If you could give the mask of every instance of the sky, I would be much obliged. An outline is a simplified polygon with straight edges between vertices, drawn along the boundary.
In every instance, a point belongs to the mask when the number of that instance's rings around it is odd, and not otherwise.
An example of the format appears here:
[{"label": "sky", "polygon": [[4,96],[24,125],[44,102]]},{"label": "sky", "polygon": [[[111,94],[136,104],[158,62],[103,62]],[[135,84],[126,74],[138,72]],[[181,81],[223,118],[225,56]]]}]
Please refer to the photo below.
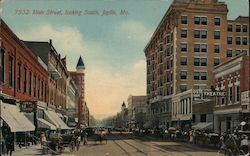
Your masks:
[{"label": "sky", "polygon": [[[113,115],[120,111],[121,105],[124,100],[126,104],[129,95],[146,95],[146,65],[145,56],[143,50],[149,41],[151,36],[161,20],[173,0],[1,0],[0,14],[2,18],[12,30],[20,39],[30,41],[48,41],[51,39],[54,46],[62,57],[67,56],[67,67],[69,71],[74,71],[79,57],[81,55],[86,66],[86,81],[85,89],[86,101],[90,110],[90,114],[99,119]],[[229,10],[228,19],[235,19],[238,15],[248,16],[248,0],[219,0],[226,2]],[[68,10],[73,14],[65,14]]]}]

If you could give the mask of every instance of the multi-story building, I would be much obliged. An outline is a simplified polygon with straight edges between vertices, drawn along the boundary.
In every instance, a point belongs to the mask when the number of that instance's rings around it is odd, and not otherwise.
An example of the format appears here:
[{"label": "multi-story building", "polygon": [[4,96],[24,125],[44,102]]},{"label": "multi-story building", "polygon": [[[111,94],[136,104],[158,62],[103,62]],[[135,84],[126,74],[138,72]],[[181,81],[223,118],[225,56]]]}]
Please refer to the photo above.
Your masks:
[{"label": "multi-story building", "polygon": [[249,123],[250,115],[250,69],[249,64],[250,66],[249,56],[246,52],[242,54],[233,58],[222,64],[218,66],[214,69],[215,77],[215,85],[217,90],[221,90],[226,92],[228,94],[224,97],[217,97],[214,103],[215,129],[216,132],[221,133],[228,131],[233,132],[234,128],[238,126],[241,121],[245,121]]},{"label": "multi-story building", "polygon": [[[248,39],[246,33],[248,30],[247,22],[245,17],[240,17],[233,21],[227,21],[227,15],[228,11],[227,6],[224,2],[218,2],[218,0],[184,0],[174,0],[162,19],[144,50],[147,63],[147,101],[149,108],[148,118],[153,119],[162,120],[162,115],[169,124],[171,120],[171,116],[170,109],[161,112],[161,107],[170,108],[172,104],[171,100],[175,95],[190,89],[207,89],[212,87],[214,80],[214,75],[213,71],[214,67],[225,61],[232,56],[235,56],[236,50],[239,54],[239,50],[243,51],[247,50]],[[232,29],[230,33],[230,25],[232,25]]]},{"label": "multi-story building", "polygon": [[78,111],[78,123],[83,125],[87,126],[88,122],[86,120],[86,115],[87,115],[85,109],[88,109],[85,106],[85,66],[81,56],[80,57],[76,67],[76,71],[71,71],[70,74],[78,89],[80,100],[79,98]]},{"label": "multi-story building", "polygon": [[134,96],[130,95],[127,100],[128,106],[128,113],[129,127],[130,129],[135,128],[142,128],[145,123],[146,117],[147,105],[146,100],[146,96]]},{"label": "multi-story building", "polygon": [[[25,41],[26,46],[27,46],[31,49],[33,53],[41,57],[41,60],[47,65],[49,74],[49,83],[48,88],[49,86],[48,102],[48,106],[53,109],[59,111],[63,111],[66,107],[66,87],[67,81],[69,74],[66,67],[66,62],[62,59],[60,55],[52,44],[52,39],[48,42],[47,42]],[[65,115],[65,112],[61,112],[64,113]]]},{"label": "multi-story building", "polygon": [[48,102],[48,72],[46,66],[40,58],[40,57],[34,54],[12,31],[1,18],[0,24],[1,28],[1,38],[0,65],[1,73],[0,72],[1,87],[4,95],[15,99],[24,100],[39,101]]},{"label": "multi-story building", "polygon": [[67,120],[68,125],[72,126],[75,125],[76,122],[75,119],[78,118],[78,112],[79,96],[78,89],[76,85],[71,77],[70,75],[67,81],[67,97],[66,110],[66,114],[68,118],[68,122]]},{"label": "multi-story building", "polygon": [[227,57],[230,58],[238,55],[242,53],[248,53],[249,55],[249,26],[248,28],[249,22],[249,17],[240,16],[233,20],[228,20],[227,32]]},{"label": "multi-story building", "polygon": [[[169,108],[171,107],[171,96],[193,88],[198,89],[209,88],[213,81],[213,74],[212,72],[215,59],[225,60],[226,56],[225,50],[226,43],[225,43],[227,31],[221,28],[227,27],[227,22],[226,18],[227,14],[227,6],[223,3],[210,0],[206,1],[199,1],[195,0],[185,1],[181,1],[175,0],[164,16],[146,47],[144,51],[147,59],[147,96],[151,114],[155,114],[161,116],[162,113],[158,113],[162,102]],[[168,115],[166,119],[169,123],[171,119],[170,114],[171,109],[167,109]],[[214,49],[218,44],[219,46],[219,51]],[[219,18],[220,23],[215,22]]]}]

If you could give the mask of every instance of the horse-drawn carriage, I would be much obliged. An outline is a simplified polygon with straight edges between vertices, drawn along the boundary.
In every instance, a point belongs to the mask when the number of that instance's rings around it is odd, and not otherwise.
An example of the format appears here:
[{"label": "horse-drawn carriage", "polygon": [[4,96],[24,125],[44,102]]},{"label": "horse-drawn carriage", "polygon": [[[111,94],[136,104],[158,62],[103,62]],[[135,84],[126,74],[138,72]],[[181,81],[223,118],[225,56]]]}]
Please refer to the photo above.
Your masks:
[{"label": "horse-drawn carriage", "polygon": [[70,148],[69,149],[70,152],[74,151],[76,146],[79,147],[80,143],[79,141],[78,143],[78,135],[71,133],[73,134],[60,134],[56,133],[51,136],[50,137],[49,145],[47,145],[51,148],[52,152],[57,153],[62,153],[66,148]]},{"label": "horse-drawn carriage", "polygon": [[88,136],[88,140],[94,141],[96,145],[96,143],[99,141],[101,145],[104,140],[107,145],[107,136],[106,138],[107,134],[107,133],[105,129],[99,129],[97,130],[96,130],[94,134],[90,136]]}]

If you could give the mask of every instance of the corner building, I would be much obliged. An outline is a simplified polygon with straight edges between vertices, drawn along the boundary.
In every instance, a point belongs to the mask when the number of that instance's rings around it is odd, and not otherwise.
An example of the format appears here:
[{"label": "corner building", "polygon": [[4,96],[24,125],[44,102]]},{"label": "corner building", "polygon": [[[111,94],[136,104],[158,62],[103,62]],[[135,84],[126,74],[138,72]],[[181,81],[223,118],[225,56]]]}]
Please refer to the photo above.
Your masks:
[{"label": "corner building", "polygon": [[225,3],[214,0],[208,0],[204,1],[198,0],[175,0],[167,11],[144,50],[147,63],[147,100],[149,113],[148,118],[159,124],[154,125],[154,128],[164,123],[168,128],[171,123],[171,106],[172,97],[177,94],[192,89],[205,89],[209,88],[213,85],[214,77],[213,71],[214,67],[227,59],[226,51],[227,49],[227,27],[228,23],[227,18],[228,9]]}]

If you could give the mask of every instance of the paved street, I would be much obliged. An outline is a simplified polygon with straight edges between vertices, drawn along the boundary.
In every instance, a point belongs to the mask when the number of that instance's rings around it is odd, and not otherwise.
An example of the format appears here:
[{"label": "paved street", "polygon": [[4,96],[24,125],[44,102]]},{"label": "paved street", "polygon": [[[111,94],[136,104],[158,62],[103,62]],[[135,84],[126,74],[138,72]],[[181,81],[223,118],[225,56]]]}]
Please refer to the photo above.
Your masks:
[{"label": "paved street", "polygon": [[144,156],[199,156],[217,156],[217,150],[210,149],[198,147],[188,143],[173,142],[150,139],[147,137],[138,137],[131,134],[126,134],[114,133],[108,136],[108,141],[106,145],[105,140],[101,145],[99,142],[95,143],[94,141],[89,141],[88,146],[81,146],[80,150],[74,153],[74,155],[81,156],[81,155],[88,156],[105,156],[103,155],[112,156]]}]

